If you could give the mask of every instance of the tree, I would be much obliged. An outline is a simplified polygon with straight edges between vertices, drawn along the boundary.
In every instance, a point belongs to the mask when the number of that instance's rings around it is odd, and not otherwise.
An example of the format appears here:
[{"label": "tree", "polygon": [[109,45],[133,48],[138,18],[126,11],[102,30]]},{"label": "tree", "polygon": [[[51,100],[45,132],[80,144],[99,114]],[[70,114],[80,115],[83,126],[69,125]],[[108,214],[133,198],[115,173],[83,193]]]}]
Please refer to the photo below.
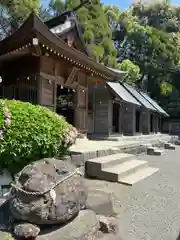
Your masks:
[{"label": "tree", "polygon": [[1,0],[0,3],[0,39],[2,39],[8,36],[18,29],[18,28],[24,21],[32,11],[38,13],[40,5],[40,0]]},{"label": "tree", "polygon": [[0,0],[3,2],[1,4],[9,9],[10,14],[16,18],[17,20],[18,21],[22,23],[27,17],[31,12],[39,13],[38,12],[38,11],[40,7],[40,0],[2,0],[4,1]]},{"label": "tree", "polygon": [[126,77],[124,79],[125,82],[131,85],[132,85],[136,86],[138,83],[139,78],[140,80],[140,69],[137,65],[133,64],[130,60],[126,59],[128,60],[125,60],[118,64],[117,67],[123,71],[126,71],[127,73]]},{"label": "tree", "polygon": [[[113,36],[117,52],[118,57],[118,61],[121,62],[127,59],[139,66],[141,76],[140,81],[137,81],[138,84],[147,90],[153,93],[156,97],[160,95],[159,93],[163,89],[162,93],[165,94],[165,88],[171,84],[171,74],[166,70],[174,69],[178,66],[180,59],[180,48],[178,47],[178,43],[179,39],[178,34],[173,34],[170,38],[169,33],[149,26],[145,26],[139,23],[138,16],[133,16],[131,8],[125,11],[117,13],[117,9],[113,15],[112,12],[114,7],[108,6],[108,10],[111,14],[108,18],[113,31]],[[166,89],[169,91],[170,87]],[[118,16],[118,20],[116,17],[113,16]],[[107,6],[106,9],[107,12]]]},{"label": "tree", "polygon": [[[180,113],[180,88],[179,79],[180,75],[179,68],[179,62],[178,58],[180,43],[180,6],[171,5],[171,1],[165,1],[147,2],[145,3],[141,1],[132,5],[130,10],[133,16],[135,16],[138,22],[142,26],[148,26],[152,27],[157,30],[161,30],[162,33],[167,36],[165,41],[161,40],[161,45],[159,41],[157,43],[162,51],[164,56],[168,56],[169,61],[165,62],[166,59],[160,54],[158,55],[159,59],[164,64],[164,68],[168,71],[163,71],[153,78],[152,75],[148,83],[148,87],[155,98],[158,98],[163,105],[170,114],[174,116]],[[156,86],[160,86],[157,89]],[[178,52],[178,54],[175,53]]]},{"label": "tree", "polygon": [[132,15],[137,17],[140,24],[145,26],[146,25],[162,30],[166,32],[179,32],[180,30],[180,17],[179,15],[180,11],[180,7],[178,6],[172,5],[170,1],[164,0],[155,1],[147,2],[140,1],[133,4],[131,8],[132,14]]}]

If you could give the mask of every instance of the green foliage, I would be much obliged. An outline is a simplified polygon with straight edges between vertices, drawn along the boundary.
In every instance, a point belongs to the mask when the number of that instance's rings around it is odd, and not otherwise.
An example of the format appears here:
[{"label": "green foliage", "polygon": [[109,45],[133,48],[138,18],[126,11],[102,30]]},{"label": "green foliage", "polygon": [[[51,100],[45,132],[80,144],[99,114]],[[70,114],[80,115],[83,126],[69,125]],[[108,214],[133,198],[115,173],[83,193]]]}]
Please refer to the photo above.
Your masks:
[{"label": "green foliage", "polygon": [[158,1],[144,2],[140,1],[133,4],[131,8],[132,14],[132,15],[137,17],[140,24],[144,25],[144,26],[148,25],[157,29],[164,30],[162,31],[169,32],[178,32],[180,31],[180,27],[179,23],[180,19],[179,13],[180,11],[180,7],[178,6],[173,5],[170,1],[164,0]]},{"label": "green foliage", "polygon": [[2,1],[2,5],[6,6],[9,10],[9,12],[14,18],[15,19],[21,23],[26,19],[28,15],[32,12],[38,13],[38,11],[40,7],[40,0],[4,0],[6,1]]},{"label": "green foliage", "polygon": [[38,13],[40,6],[40,0],[2,0],[4,1],[0,1],[0,17],[1,21],[0,28],[0,40],[1,40],[7,37],[16,31],[24,21],[29,15],[32,12]]},{"label": "green foliage", "polygon": [[173,89],[172,84],[171,84],[167,82],[162,82],[160,85],[161,92],[163,95],[167,95],[172,92]]},{"label": "green foliage", "polygon": [[140,76],[140,69],[137,65],[133,64],[130,60],[125,60],[123,61],[121,62],[123,63],[118,64],[118,68],[122,70],[122,71],[126,71],[127,73],[127,75],[125,79],[123,80],[126,81],[128,84],[133,85],[137,85],[137,81],[139,80]]},{"label": "green foliage", "polygon": [[39,106],[35,106],[29,103],[22,102],[13,100],[0,100],[1,107],[0,110],[0,128],[1,126],[0,135],[0,167],[5,168],[12,172],[17,171],[23,167],[30,162],[36,160],[46,157],[51,157],[65,154],[68,150],[69,146],[74,143],[77,133],[75,129],[70,125],[66,122],[64,118],[51,111],[44,107]]}]

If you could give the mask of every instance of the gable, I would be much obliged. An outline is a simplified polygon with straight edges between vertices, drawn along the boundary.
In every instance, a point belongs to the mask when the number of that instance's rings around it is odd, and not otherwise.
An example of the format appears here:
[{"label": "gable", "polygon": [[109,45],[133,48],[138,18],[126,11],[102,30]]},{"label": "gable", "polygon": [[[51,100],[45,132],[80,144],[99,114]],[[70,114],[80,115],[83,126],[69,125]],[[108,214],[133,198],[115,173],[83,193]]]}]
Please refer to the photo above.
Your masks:
[{"label": "gable", "polygon": [[80,29],[78,21],[75,14],[71,12],[66,12],[54,18],[45,23],[52,32],[52,33],[57,35],[60,39],[67,43],[69,46],[74,48],[87,55],[87,56],[91,56],[91,55],[87,48],[83,39],[82,33]]}]

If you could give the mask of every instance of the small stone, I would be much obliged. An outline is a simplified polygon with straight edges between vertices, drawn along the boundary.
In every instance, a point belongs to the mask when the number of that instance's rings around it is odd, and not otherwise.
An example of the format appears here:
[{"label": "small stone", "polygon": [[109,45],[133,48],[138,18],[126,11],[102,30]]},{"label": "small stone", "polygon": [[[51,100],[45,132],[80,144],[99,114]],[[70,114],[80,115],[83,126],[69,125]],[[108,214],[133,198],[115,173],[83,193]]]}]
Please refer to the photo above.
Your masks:
[{"label": "small stone", "polygon": [[28,223],[22,223],[20,224],[16,224],[14,227],[14,234],[18,237],[27,239],[30,238],[35,238],[39,235],[40,231],[40,228],[38,226]]},{"label": "small stone", "polygon": [[100,231],[104,233],[113,233],[117,234],[119,230],[118,228],[117,221],[114,217],[106,217],[102,215],[98,215],[98,217],[100,225]]}]

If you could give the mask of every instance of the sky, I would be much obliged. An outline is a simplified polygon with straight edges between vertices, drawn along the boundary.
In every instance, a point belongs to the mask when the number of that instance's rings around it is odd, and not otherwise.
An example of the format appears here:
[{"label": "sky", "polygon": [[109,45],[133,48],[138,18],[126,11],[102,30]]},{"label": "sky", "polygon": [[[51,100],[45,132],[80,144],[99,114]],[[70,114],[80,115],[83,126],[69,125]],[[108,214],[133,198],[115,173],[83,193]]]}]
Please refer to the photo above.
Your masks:
[{"label": "sky", "polygon": [[[129,6],[129,5],[135,1],[131,0],[102,0],[103,3],[110,4],[119,5],[121,10],[123,10]],[[180,5],[180,0],[172,0],[172,3],[175,4]]]},{"label": "sky", "polygon": [[[101,0],[102,3],[109,4],[119,5],[121,10],[123,10],[127,8],[130,4],[134,2],[134,0]],[[41,3],[46,6],[47,6],[48,2],[50,1],[48,0],[41,0]],[[180,0],[172,0],[172,3],[175,4],[180,5]]]},{"label": "sky", "polygon": [[[122,10],[128,7],[133,1],[131,0],[102,0],[102,2],[106,4],[110,4],[119,5],[121,10]],[[180,3],[180,0],[179,1]]]}]

